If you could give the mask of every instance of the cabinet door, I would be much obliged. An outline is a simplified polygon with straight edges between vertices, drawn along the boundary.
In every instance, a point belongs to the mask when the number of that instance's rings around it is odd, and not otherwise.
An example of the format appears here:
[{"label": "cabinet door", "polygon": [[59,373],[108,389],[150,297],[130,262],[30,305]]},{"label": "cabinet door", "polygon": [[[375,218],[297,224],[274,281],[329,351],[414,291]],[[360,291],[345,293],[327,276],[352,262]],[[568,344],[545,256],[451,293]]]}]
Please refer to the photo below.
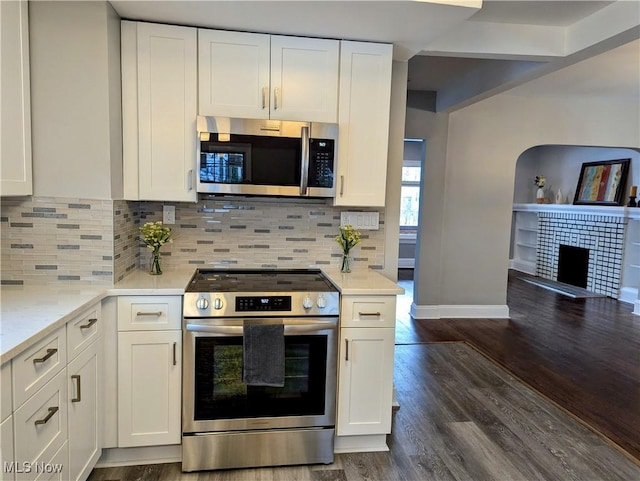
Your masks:
[{"label": "cabinet door", "polygon": [[[9,415],[0,425],[0,462],[3,468],[0,472],[0,480],[5,481],[9,481],[15,478],[14,472],[16,467],[14,458],[13,421],[13,417]],[[14,467],[14,469],[9,469],[9,467]]]},{"label": "cabinet door", "polygon": [[199,115],[264,119],[269,118],[269,100],[270,36],[263,34],[198,29],[198,37]]},{"label": "cabinet door", "polygon": [[181,440],[181,331],[132,331],[118,333],[118,446],[122,447],[179,444]]},{"label": "cabinet door", "polygon": [[394,351],[394,328],[341,328],[341,337],[339,365],[337,435],[365,435],[390,433],[391,429]]},{"label": "cabinet door", "polygon": [[389,128],[392,61],[392,45],[342,41],[340,59],[339,136],[336,205],[353,206],[385,206],[385,199]]},{"label": "cabinet door", "polygon": [[16,2],[0,2],[0,59],[1,63],[0,100],[1,105],[0,154],[0,194],[4,196],[13,195],[32,195],[32,173],[29,58],[28,2],[24,0]]},{"label": "cabinet door", "polygon": [[337,123],[339,60],[339,42],[334,40],[277,36],[271,36],[271,119]]},{"label": "cabinet door", "polygon": [[67,366],[68,392],[69,453],[68,465],[68,479],[75,481],[86,479],[96,463],[101,453],[99,428],[101,421],[99,415],[101,408],[99,388],[99,342],[94,342]]},{"label": "cabinet door", "polygon": [[197,197],[195,189],[196,146],[197,80],[197,45],[195,28],[139,23],[137,27],[137,73],[138,115],[139,195],[141,200],[184,201],[195,201]]}]

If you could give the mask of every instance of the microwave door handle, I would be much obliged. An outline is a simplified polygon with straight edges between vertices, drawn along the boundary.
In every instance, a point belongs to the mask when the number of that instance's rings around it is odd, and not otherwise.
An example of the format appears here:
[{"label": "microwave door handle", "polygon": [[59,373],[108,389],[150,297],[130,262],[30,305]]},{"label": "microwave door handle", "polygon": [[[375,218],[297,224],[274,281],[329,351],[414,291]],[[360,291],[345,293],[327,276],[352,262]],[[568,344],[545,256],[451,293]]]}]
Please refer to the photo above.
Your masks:
[{"label": "microwave door handle", "polygon": [[300,195],[307,195],[308,180],[309,164],[309,126],[305,126],[301,128],[301,143],[302,141],[301,150],[301,172],[300,191]]}]

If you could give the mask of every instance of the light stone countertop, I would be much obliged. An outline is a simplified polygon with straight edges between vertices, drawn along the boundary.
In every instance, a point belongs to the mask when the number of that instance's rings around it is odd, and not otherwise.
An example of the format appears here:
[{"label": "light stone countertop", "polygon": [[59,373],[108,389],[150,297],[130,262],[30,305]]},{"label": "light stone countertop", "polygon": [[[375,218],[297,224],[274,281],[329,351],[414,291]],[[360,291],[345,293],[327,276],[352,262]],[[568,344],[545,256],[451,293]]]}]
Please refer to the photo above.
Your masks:
[{"label": "light stone countertop", "polygon": [[[109,296],[134,295],[182,295],[196,268],[190,267],[177,270],[165,269],[163,275],[151,276],[145,271],[139,270],[131,273],[123,280],[112,286],[106,285],[76,284],[13,286],[1,286],[0,291],[0,363],[4,363],[51,333],[96,303]],[[338,269],[323,270],[342,295],[396,295],[405,292],[402,288],[376,271],[366,269],[356,270],[348,274],[341,274]]]}]

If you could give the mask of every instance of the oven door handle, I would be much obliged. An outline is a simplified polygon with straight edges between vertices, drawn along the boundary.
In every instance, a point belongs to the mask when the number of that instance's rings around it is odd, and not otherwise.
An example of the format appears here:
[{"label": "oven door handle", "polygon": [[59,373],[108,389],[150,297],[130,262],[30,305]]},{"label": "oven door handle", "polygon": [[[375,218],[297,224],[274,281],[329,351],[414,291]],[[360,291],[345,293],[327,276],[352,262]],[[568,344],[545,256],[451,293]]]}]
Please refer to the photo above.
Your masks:
[{"label": "oven door handle", "polygon": [[[190,332],[203,332],[223,336],[243,336],[243,326],[217,326],[197,324],[191,324],[189,323],[185,325],[185,329]],[[319,321],[314,323],[302,324],[284,324],[284,330],[285,334],[292,334],[318,332],[337,327],[335,322],[325,321]]]}]

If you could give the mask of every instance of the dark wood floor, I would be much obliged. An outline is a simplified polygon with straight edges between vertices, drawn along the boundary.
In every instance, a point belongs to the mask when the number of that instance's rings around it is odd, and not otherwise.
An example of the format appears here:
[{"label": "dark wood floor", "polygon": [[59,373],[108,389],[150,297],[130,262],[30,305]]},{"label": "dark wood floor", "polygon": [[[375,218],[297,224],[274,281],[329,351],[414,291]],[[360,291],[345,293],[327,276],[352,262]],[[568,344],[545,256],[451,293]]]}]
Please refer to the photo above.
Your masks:
[{"label": "dark wood floor", "polygon": [[[518,272],[510,271],[507,300],[510,310],[511,320],[454,319],[438,320],[412,320],[408,313],[399,312],[399,322],[397,328],[397,345],[426,342],[465,341],[486,355],[521,380],[603,434],[636,459],[640,460],[640,317],[633,315],[631,306],[609,298],[573,299],[522,281]],[[411,304],[406,298],[398,300],[401,309]],[[401,282],[406,288],[411,289],[411,283]]]},{"label": "dark wood floor", "polygon": [[628,481],[640,479],[640,465],[611,445],[602,437],[526,386],[466,343],[413,344],[396,346],[395,382],[400,408],[393,412],[393,429],[387,440],[390,452],[336,454],[334,463],[327,465],[273,467],[182,473],[180,463],[94,469],[88,481],[407,481]]}]

